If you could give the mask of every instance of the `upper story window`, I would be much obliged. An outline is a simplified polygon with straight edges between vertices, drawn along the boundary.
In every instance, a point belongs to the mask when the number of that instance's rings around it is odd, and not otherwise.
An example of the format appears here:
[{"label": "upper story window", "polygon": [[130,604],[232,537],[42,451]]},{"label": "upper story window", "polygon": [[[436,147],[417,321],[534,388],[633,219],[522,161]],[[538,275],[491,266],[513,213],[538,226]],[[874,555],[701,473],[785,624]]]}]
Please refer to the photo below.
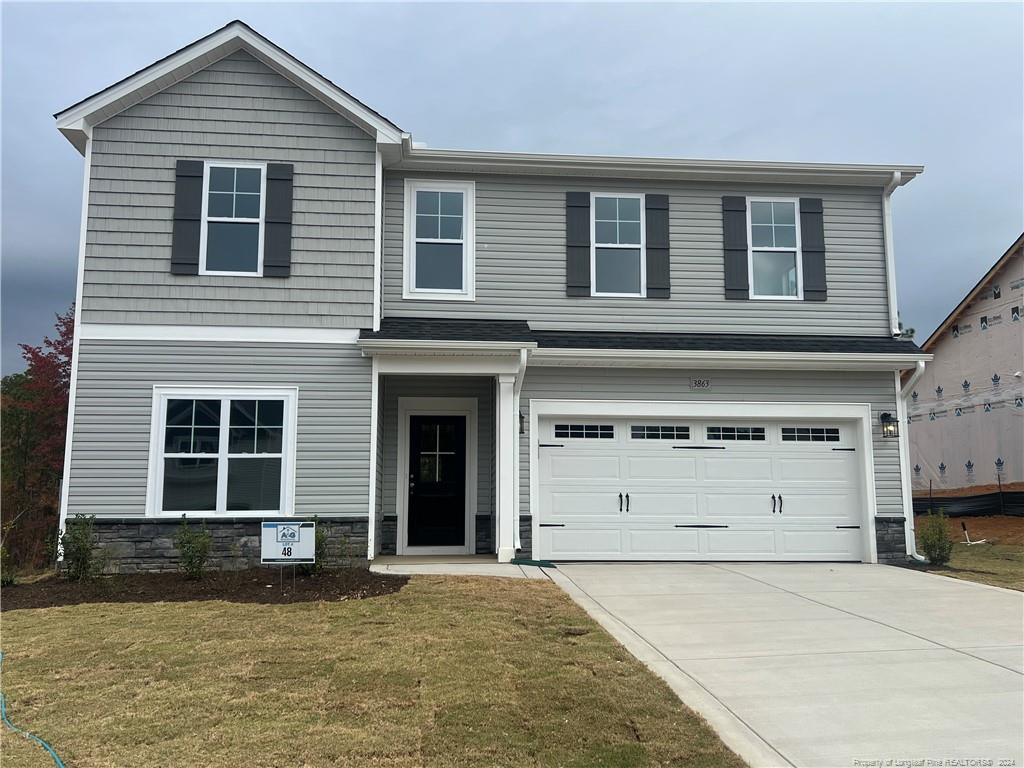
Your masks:
[{"label": "upper story window", "polygon": [[475,293],[474,275],[475,183],[407,179],[405,186],[405,221],[404,298],[451,300],[473,300]]},{"label": "upper story window", "polygon": [[801,260],[799,219],[797,215],[797,199],[780,199],[748,198],[748,211],[749,273],[751,277],[750,297],[754,299],[802,299],[802,265]]},{"label": "upper story window", "polygon": [[265,203],[266,167],[261,164],[207,162],[205,166],[203,210],[200,250],[201,257],[200,274],[248,275],[261,276],[263,269],[264,215]]},{"label": "upper story window", "polygon": [[592,235],[591,283],[594,295],[611,296],[644,296],[646,291],[645,232],[643,213],[645,197],[641,194],[621,194],[615,195],[595,193],[592,197]]}]

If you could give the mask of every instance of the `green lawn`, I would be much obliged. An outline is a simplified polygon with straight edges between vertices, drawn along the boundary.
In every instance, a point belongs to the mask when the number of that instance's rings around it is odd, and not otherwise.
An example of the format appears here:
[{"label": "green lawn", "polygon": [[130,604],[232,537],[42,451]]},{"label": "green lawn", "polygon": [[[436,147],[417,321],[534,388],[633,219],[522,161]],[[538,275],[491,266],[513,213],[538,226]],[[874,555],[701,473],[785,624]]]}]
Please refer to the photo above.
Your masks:
[{"label": "green lawn", "polygon": [[[13,721],[50,742],[70,766],[395,766],[742,766],[701,718],[680,703],[667,686],[632,658],[550,582],[475,578],[415,577],[398,593],[369,599],[277,605],[208,602],[89,604],[3,613],[4,687]],[[50,765],[43,751],[5,732],[0,743],[5,768]]]},{"label": "green lawn", "polygon": [[1001,587],[1024,591],[1024,547],[1016,545],[992,544],[988,543],[969,546],[957,543],[954,547],[948,568],[929,568],[930,571],[944,575]]},{"label": "green lawn", "polygon": [[[1006,588],[1024,591],[1024,517],[996,515],[947,519],[949,536],[955,542],[948,567],[936,568],[925,566],[926,570],[948,576]],[[986,543],[969,546],[965,544],[961,524],[967,525],[973,541],[984,539]],[[916,519],[916,530],[920,532],[926,517],[920,514]]]}]

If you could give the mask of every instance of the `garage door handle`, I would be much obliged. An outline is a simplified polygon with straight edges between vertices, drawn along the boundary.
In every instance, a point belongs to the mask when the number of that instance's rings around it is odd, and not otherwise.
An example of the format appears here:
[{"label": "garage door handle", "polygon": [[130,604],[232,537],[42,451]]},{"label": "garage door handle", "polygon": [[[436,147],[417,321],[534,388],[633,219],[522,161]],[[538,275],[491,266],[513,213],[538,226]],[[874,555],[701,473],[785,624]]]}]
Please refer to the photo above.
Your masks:
[{"label": "garage door handle", "polygon": [[772,496],[772,514],[775,514],[776,510],[776,497],[773,493]]},{"label": "garage door handle", "polygon": [[621,512],[623,509],[623,495],[620,491],[619,496],[619,511]]},{"label": "garage door handle", "polygon": [[630,512],[630,497],[628,491],[625,496],[626,506],[626,512]]},{"label": "garage door handle", "polygon": [[837,525],[836,528],[839,529],[860,529],[860,525]]},{"label": "garage door handle", "polygon": [[565,524],[540,523],[539,527],[543,528],[560,527],[565,527]]},{"label": "garage door handle", "polygon": [[779,494],[778,499],[779,504],[778,511],[780,515],[783,513],[783,498],[781,494]]}]

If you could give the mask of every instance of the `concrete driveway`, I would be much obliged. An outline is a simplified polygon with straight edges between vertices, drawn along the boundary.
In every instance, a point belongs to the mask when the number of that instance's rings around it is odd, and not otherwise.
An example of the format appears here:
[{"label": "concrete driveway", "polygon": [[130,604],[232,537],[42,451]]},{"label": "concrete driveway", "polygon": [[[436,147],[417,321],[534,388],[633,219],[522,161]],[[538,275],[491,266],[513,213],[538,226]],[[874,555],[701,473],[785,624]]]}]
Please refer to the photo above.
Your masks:
[{"label": "concrete driveway", "polygon": [[[546,572],[640,659],[667,680],[683,701],[704,715],[733,749],[754,766],[867,766],[1024,765],[1024,649],[1024,595],[894,567],[860,564],[594,564],[564,564]],[[991,761],[976,763],[944,762],[957,759]]]}]

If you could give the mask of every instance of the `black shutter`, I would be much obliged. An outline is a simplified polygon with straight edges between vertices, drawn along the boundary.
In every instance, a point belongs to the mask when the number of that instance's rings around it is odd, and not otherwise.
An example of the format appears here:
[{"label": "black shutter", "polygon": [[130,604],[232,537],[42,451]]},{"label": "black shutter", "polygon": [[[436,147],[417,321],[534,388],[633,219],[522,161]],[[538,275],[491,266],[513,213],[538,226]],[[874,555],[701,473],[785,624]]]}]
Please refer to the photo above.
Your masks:
[{"label": "black shutter", "polygon": [[204,165],[203,161],[184,160],[178,159],[175,165],[175,189],[170,272],[174,274],[187,275],[197,275],[199,271],[201,222],[202,218],[202,194]]},{"label": "black shutter", "polygon": [[263,271],[264,277],[286,277],[290,276],[293,193],[293,164],[272,164],[267,165],[265,213]]},{"label": "black shutter", "polygon": [[807,301],[827,301],[827,294],[822,200],[817,198],[800,198],[799,203],[803,277],[803,298]]},{"label": "black shutter", "polygon": [[670,299],[669,221],[669,197],[663,194],[647,194],[645,198],[646,234],[646,254],[647,298]]},{"label": "black shutter", "polygon": [[590,273],[590,192],[566,192],[566,296],[591,296]]},{"label": "black shutter", "polygon": [[722,196],[724,259],[725,298],[733,300],[749,299],[746,197]]}]

